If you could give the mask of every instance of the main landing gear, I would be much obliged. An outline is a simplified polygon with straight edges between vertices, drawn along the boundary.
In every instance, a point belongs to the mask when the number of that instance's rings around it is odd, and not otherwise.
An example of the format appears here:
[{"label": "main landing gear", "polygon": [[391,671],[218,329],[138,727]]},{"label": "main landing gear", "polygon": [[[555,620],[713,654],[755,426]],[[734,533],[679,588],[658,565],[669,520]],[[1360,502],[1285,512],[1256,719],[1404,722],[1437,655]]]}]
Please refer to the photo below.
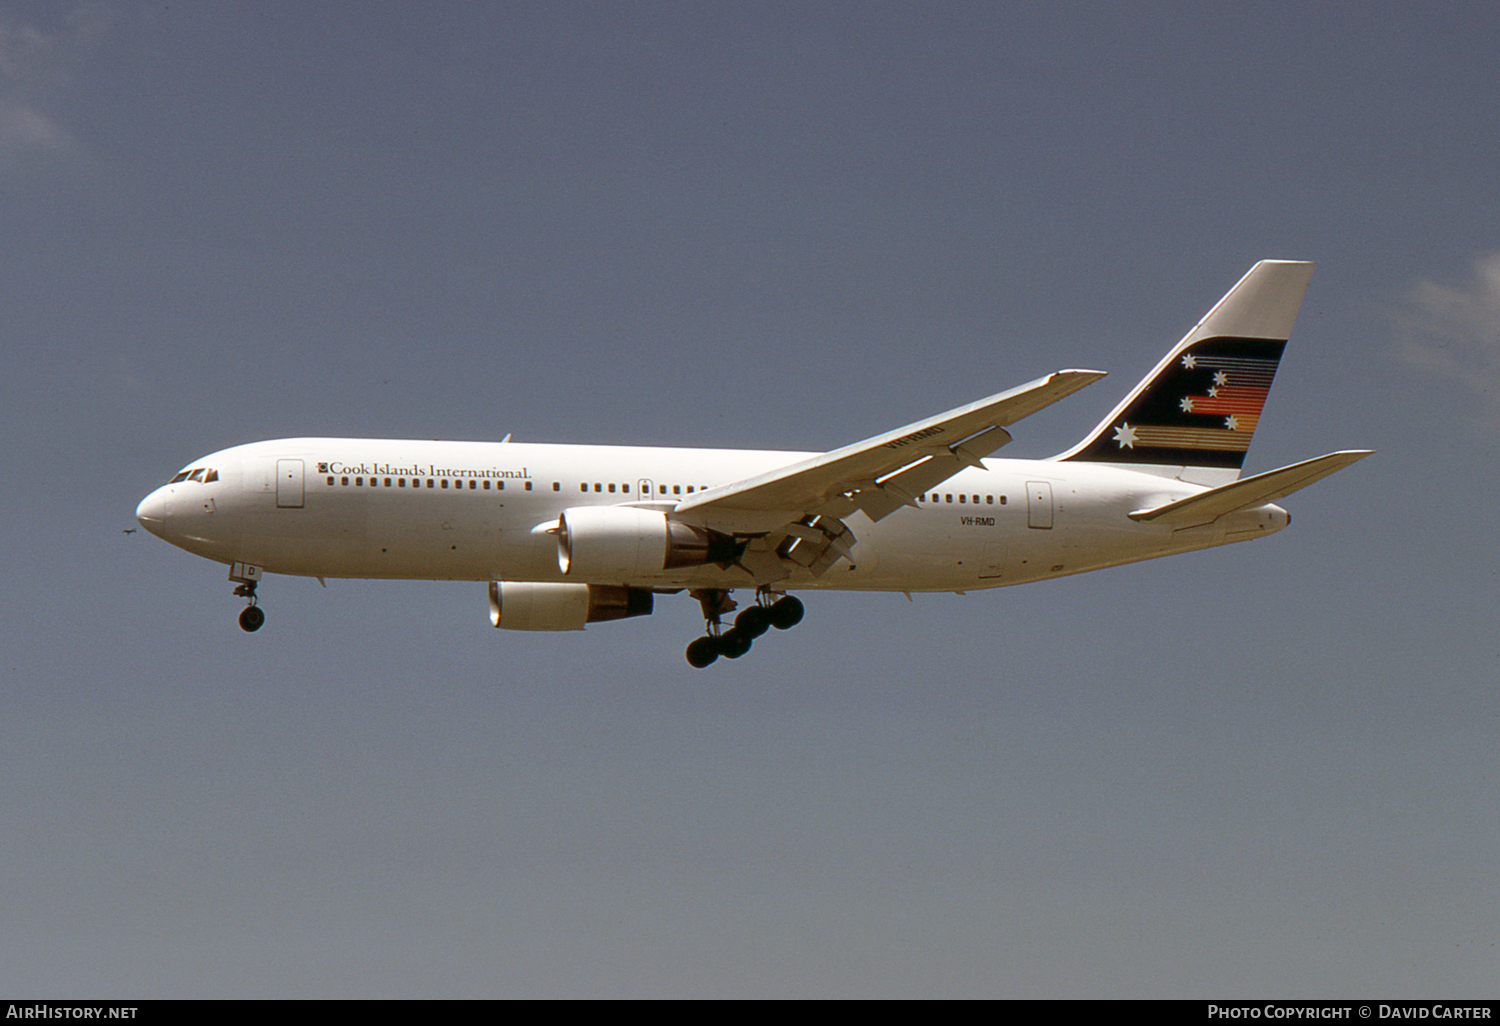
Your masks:
[{"label": "main landing gear", "polygon": [[243,609],[238,618],[239,625],[245,632],[256,632],[265,623],[265,614],[257,605],[256,589],[262,574],[261,567],[238,563],[231,565],[229,580],[239,583],[232,594],[247,599],[247,607]]},{"label": "main landing gear", "polygon": [[748,652],[754,640],[774,627],[782,631],[791,628],[803,619],[804,604],[795,597],[785,595],[773,601],[773,594],[767,589],[758,589],[756,603],[740,612],[731,628],[723,629],[721,617],[737,607],[724,589],[700,589],[689,593],[700,601],[706,623],[707,633],[689,644],[686,650],[687,661],[695,668],[705,668],[721,657],[736,659]]}]

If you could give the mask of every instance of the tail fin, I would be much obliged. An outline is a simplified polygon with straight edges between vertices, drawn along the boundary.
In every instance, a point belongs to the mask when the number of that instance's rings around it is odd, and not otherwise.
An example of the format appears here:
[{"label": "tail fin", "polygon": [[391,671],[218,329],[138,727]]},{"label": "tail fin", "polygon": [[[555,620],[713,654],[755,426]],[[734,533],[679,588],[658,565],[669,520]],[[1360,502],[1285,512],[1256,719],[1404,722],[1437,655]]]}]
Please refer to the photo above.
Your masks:
[{"label": "tail fin", "polygon": [[1213,468],[1218,480],[1233,480],[1238,475],[1313,268],[1313,263],[1265,260],[1256,264],[1082,442],[1056,459],[1129,465],[1135,469],[1175,475],[1183,468]]}]

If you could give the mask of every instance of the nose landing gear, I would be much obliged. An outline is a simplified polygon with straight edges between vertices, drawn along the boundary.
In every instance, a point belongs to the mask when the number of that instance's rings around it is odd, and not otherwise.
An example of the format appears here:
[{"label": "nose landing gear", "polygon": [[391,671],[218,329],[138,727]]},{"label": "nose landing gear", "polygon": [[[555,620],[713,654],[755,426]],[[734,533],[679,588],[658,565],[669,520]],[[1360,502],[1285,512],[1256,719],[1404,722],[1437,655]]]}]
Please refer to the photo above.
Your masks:
[{"label": "nose landing gear", "polygon": [[257,605],[248,605],[241,613],[238,618],[239,625],[247,632],[255,632],[263,625],[265,618],[264,612]]},{"label": "nose landing gear", "polygon": [[229,580],[239,584],[233,591],[234,596],[247,598],[247,607],[243,609],[238,618],[239,625],[245,632],[255,632],[264,624],[265,614],[257,605],[256,589],[263,570],[258,566],[241,563],[235,563],[230,567]]},{"label": "nose landing gear", "polygon": [[740,612],[730,629],[723,629],[721,617],[735,609],[736,604],[724,589],[698,589],[689,594],[700,601],[706,623],[706,635],[696,639],[687,646],[686,659],[693,668],[705,668],[721,657],[736,659],[748,652],[754,640],[773,627],[783,631],[800,622],[804,614],[804,604],[795,597],[784,595],[773,601],[773,593],[766,589],[758,589],[755,604]]}]

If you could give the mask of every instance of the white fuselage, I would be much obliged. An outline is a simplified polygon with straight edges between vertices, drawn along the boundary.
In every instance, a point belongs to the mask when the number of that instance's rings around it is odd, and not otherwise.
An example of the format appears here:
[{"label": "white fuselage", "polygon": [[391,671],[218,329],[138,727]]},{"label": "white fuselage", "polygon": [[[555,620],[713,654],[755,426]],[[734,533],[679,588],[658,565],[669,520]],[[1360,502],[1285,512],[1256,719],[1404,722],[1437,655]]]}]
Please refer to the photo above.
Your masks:
[{"label": "white fuselage", "polygon": [[[148,529],[181,548],[217,562],[252,564],[272,573],[340,578],[561,582],[577,580],[560,569],[556,528],[563,510],[582,506],[647,504],[667,514],[689,495],[807,459],[815,453],[549,444],[301,438],[259,442],[222,450],[190,465],[213,471],[162,486],[143,499],[137,514]],[[1203,492],[1203,486],[1115,465],[1044,460],[986,459],[982,468],[966,468],[917,502],[874,523],[858,511],[845,519],[857,539],[849,555],[818,575],[798,566],[775,588],[911,591],[956,591],[1012,585],[1263,536],[1286,526],[1287,512],[1270,503],[1190,526],[1136,522],[1127,514]],[[709,564],[592,583],[656,589],[753,587],[756,581],[743,569]]]}]

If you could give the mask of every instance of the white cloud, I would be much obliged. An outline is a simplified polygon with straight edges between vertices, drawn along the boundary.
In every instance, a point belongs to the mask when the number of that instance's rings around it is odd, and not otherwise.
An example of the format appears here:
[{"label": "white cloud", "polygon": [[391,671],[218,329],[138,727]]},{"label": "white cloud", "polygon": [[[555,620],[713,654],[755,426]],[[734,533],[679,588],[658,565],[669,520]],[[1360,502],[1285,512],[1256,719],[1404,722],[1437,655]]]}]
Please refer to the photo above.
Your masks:
[{"label": "white cloud", "polygon": [[1475,259],[1471,281],[1455,287],[1424,280],[1417,283],[1407,295],[1408,308],[1403,317],[1408,335],[1401,352],[1409,364],[1452,382],[1483,397],[1489,421],[1500,422],[1500,251]]},{"label": "white cloud", "polygon": [[83,154],[83,147],[77,138],[60,124],[54,112],[75,85],[77,70],[97,42],[108,22],[108,10],[96,3],[76,7],[55,30],[49,31],[32,24],[16,24],[0,15],[0,155],[10,164],[31,158],[53,158]]},{"label": "white cloud", "polygon": [[80,145],[72,136],[46,115],[11,98],[0,98],[0,154],[68,154],[82,151]]}]

